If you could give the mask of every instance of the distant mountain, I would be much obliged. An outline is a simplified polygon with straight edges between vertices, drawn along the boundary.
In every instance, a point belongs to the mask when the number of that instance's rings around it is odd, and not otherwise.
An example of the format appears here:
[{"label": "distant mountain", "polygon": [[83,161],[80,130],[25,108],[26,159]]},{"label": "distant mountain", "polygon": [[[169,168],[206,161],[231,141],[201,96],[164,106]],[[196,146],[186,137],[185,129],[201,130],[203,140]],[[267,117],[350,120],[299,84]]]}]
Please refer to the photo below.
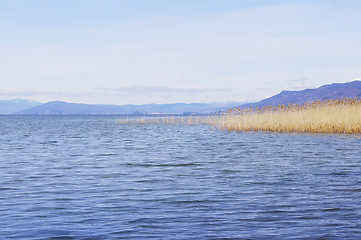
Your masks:
[{"label": "distant mountain", "polygon": [[239,103],[231,103],[227,104],[221,103],[195,103],[187,104],[183,103],[167,104],[157,104],[135,105],[107,105],[89,104],[71,103],[59,101],[53,101],[55,102],[50,102],[31,108],[17,112],[17,114],[152,114],[156,113],[173,114],[186,114],[195,113],[204,114],[218,111],[224,109],[230,108],[239,105]]},{"label": "distant mountain", "polygon": [[11,113],[24,114],[155,114],[159,113],[170,114],[193,114],[191,113],[205,114],[219,111],[235,107],[239,107],[243,108],[251,106],[256,107],[262,107],[268,105],[274,105],[292,103],[301,104],[310,101],[345,98],[361,97],[361,81],[353,81],[346,83],[336,83],[319,87],[315,89],[307,89],[299,91],[283,91],[276,95],[258,102],[240,105],[239,103],[195,103],[187,104],[183,103],[167,104],[126,105],[109,105],[89,104],[71,103],[59,101],[44,103],[26,100],[14,100],[0,101],[0,114],[7,114]]},{"label": "distant mountain", "polygon": [[361,81],[351,81],[353,82],[341,83],[336,83],[328,85],[325,85],[315,89],[307,89],[299,91],[283,91],[276,95],[266,99],[260,101],[255,103],[250,103],[242,105],[241,108],[250,107],[248,106],[257,107],[261,107],[269,105],[287,104],[290,103],[302,104],[311,101],[333,99],[361,97]]},{"label": "distant mountain", "polygon": [[16,99],[14,100],[0,100],[0,114],[12,114],[17,112],[23,110],[41,105],[43,103],[36,101],[27,100],[23,99]]}]

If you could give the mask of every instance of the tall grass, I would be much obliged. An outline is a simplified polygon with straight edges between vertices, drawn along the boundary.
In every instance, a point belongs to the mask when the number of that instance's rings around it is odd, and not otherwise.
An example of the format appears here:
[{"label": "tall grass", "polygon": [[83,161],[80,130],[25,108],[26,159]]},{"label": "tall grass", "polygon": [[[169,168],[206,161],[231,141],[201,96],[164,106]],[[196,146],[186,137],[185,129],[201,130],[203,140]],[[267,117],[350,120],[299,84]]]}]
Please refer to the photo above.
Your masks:
[{"label": "tall grass", "polygon": [[287,105],[269,106],[259,109],[254,109],[250,108],[244,109],[232,109],[225,113],[204,117],[175,117],[141,118],[119,121],[117,122],[121,124],[207,124],[231,131],[260,131],[283,132],[331,133],[361,134],[361,100],[357,98],[354,99],[348,99],[319,101],[307,103],[300,105],[293,104]]},{"label": "tall grass", "polygon": [[244,110],[237,109],[229,111],[219,122],[219,127],[230,130],[241,131],[261,131],[284,132],[298,132],[321,133],[361,133],[361,99],[343,99],[341,100],[335,100],[319,101],[310,103],[306,103],[302,105],[290,105],[268,106],[261,109],[242,109]]},{"label": "tall grass", "polygon": [[138,125],[159,124],[165,124],[170,125],[168,124],[175,125],[179,124],[186,125],[197,125],[204,124],[213,125],[211,120],[215,120],[214,116],[139,116],[137,117],[133,117],[129,118],[129,117],[116,120],[116,124],[125,125]]}]

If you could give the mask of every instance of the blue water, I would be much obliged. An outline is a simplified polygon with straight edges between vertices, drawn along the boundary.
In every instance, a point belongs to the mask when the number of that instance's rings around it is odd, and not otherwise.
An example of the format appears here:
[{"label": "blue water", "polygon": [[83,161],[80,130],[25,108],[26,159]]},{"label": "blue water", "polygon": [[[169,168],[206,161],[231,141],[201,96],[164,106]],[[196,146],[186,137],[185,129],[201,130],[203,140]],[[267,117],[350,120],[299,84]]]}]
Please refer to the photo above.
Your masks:
[{"label": "blue water", "polygon": [[361,135],[292,134],[227,132],[207,126],[161,125],[115,125],[116,116],[0,116],[0,239],[361,239]]}]

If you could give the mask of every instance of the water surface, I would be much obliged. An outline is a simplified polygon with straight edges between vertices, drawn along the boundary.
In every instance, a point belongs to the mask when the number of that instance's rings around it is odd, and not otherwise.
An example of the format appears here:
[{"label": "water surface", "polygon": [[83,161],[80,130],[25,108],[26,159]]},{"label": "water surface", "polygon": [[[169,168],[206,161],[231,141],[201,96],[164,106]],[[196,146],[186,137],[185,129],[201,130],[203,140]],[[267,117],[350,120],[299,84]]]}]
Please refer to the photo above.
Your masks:
[{"label": "water surface", "polygon": [[0,116],[0,239],[267,239],[361,239],[361,137],[357,135],[246,133],[221,131],[208,126],[162,125],[115,125],[116,116]]}]

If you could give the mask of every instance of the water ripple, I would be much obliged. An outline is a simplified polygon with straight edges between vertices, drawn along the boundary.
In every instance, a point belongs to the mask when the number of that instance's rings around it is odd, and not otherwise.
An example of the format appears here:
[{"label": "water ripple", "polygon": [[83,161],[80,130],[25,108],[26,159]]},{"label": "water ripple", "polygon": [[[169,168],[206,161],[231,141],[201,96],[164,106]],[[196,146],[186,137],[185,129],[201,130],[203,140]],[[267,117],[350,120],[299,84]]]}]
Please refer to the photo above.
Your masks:
[{"label": "water ripple", "polygon": [[0,116],[0,153],[0,239],[358,239],[361,235],[361,187],[361,138],[353,135],[311,134],[242,133],[219,131],[206,126],[156,125],[123,126],[115,125],[115,116]]}]

